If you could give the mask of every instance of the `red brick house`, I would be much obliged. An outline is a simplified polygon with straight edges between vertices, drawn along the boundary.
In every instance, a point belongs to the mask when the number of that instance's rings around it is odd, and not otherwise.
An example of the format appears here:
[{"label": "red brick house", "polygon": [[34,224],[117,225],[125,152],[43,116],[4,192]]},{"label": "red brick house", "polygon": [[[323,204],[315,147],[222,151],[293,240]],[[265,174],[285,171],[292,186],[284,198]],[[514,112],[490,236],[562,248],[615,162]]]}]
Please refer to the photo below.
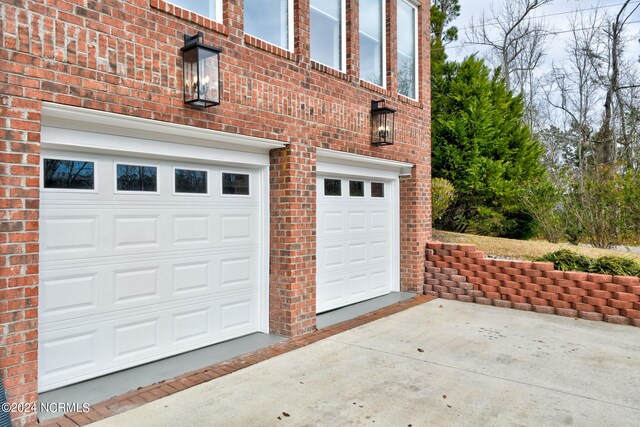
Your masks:
[{"label": "red brick house", "polygon": [[[314,330],[318,313],[395,291],[422,292],[426,243],[431,235],[430,178],[429,3],[412,0],[104,0],[15,0],[0,2],[0,318],[0,374],[11,403],[37,401],[37,393],[254,332],[273,332],[293,337]],[[182,52],[186,36],[203,32],[202,43],[221,49],[218,82],[212,74],[210,87],[220,98],[220,105],[199,109],[185,103]],[[380,100],[395,111],[393,145],[372,145],[372,102]],[[34,422],[37,414],[13,414],[20,424]]]}]

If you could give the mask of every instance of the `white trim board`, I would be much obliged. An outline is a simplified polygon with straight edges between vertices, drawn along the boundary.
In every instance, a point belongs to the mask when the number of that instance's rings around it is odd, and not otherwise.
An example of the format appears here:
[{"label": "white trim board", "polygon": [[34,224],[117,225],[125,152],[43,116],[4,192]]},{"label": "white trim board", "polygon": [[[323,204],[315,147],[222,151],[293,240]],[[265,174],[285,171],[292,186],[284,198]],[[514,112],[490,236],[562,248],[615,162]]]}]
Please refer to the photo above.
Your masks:
[{"label": "white trim board", "polygon": [[[316,148],[316,159],[317,163],[316,170],[319,173],[358,174],[362,173],[362,176],[371,176],[371,168],[376,170],[375,176],[380,177],[386,175],[390,178],[400,176],[410,176],[415,165],[411,163],[402,162],[349,153],[321,148]],[[352,173],[346,173],[340,172],[343,168],[339,166],[348,166],[348,171],[352,171]],[[382,174],[385,170],[388,174]]]},{"label": "white trim board", "polygon": [[161,159],[180,159],[196,163],[214,163],[244,166],[262,167],[269,165],[268,152],[252,152],[215,148],[199,145],[188,145],[176,143],[167,143],[161,140],[155,140],[62,128],[43,126],[41,130],[41,144],[42,148],[57,150],[78,151],[85,153],[108,153],[116,155]]},{"label": "white trim board", "polygon": [[60,128],[101,133],[183,144],[196,145],[230,150],[260,153],[266,153],[272,149],[285,147],[288,143],[268,139],[242,135],[172,123],[101,111],[45,102],[42,106],[42,126],[50,128]]}]

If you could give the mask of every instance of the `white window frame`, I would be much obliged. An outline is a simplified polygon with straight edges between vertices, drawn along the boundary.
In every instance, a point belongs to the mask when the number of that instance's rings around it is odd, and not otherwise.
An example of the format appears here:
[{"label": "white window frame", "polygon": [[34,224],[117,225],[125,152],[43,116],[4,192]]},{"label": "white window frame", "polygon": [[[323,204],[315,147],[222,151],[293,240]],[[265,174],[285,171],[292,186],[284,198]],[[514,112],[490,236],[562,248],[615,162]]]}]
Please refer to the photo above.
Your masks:
[{"label": "white window frame", "polygon": [[[419,50],[418,25],[418,21],[419,5],[412,0],[397,0],[403,2],[408,5],[414,9],[414,52],[415,57],[414,66],[414,97],[407,97],[406,95],[400,94],[399,95],[415,101],[419,101],[419,58],[418,54]],[[396,32],[399,30],[396,28]],[[396,34],[396,39],[398,38]]]},{"label": "white window frame", "polygon": [[[335,198],[340,198],[345,197],[345,192],[343,191],[344,185],[343,179],[339,177],[325,176],[323,177],[322,178],[322,193],[324,197]],[[326,189],[325,182],[328,178],[330,180],[339,181],[340,183],[340,195],[335,195],[327,194]]]},{"label": "white window frame", "polygon": [[[120,160],[113,160],[113,190],[115,195],[142,195],[159,196],[161,192],[160,184],[161,168],[159,164],[154,164],[143,161],[139,161],[127,159],[125,160],[120,159]],[[118,190],[118,165],[131,166],[152,167],[156,168],[156,191],[141,191],[135,190],[131,191],[123,190]]]},{"label": "white window frame", "polygon": [[[69,153],[63,152],[61,156],[56,154],[52,155],[46,152],[41,154],[40,163],[40,192],[53,192],[76,193],[98,193],[98,158],[87,156],[86,153],[82,153],[77,157],[75,157]],[[44,177],[45,173],[44,162],[45,159],[54,160],[88,162],[92,162],[94,166],[93,175],[93,189],[58,188],[45,187]]]},{"label": "white window frame", "polygon": [[[387,191],[386,189],[387,183],[383,181],[380,181],[373,180],[369,181],[369,186],[370,198],[375,199],[382,199],[386,198]],[[380,198],[380,196],[373,196],[372,187],[373,184],[381,184],[383,187],[383,194]]]},{"label": "white window frame", "polygon": [[215,2],[215,13],[216,17],[215,19],[209,16],[203,15],[199,13],[185,7],[177,4],[172,0],[166,0],[168,3],[185,10],[187,10],[198,15],[222,24],[222,0],[206,0],[209,2]]},{"label": "white window frame", "polygon": [[[345,73],[346,71],[346,57],[347,59],[346,50],[346,0],[340,0],[341,13],[340,11],[341,19],[340,28],[341,33],[340,40],[340,68],[336,68],[329,65],[316,60],[312,58],[313,61],[332,69]],[[311,25],[311,22],[308,23]]]},{"label": "white window frame", "polygon": [[[367,195],[367,181],[363,179],[353,178],[351,178],[347,180],[349,193],[348,194],[348,198],[353,199],[363,199],[368,198]],[[363,184],[363,195],[361,196],[352,196],[351,193],[351,184],[352,180],[354,182],[362,182]]]},{"label": "white window frame", "polygon": [[[381,57],[382,63],[382,86],[378,86],[386,89],[387,87],[387,51],[386,47],[387,39],[387,27],[386,4],[386,0],[381,0],[382,6],[382,18],[381,22],[382,32],[382,53]],[[376,83],[371,82],[365,79],[361,78],[363,80],[378,87]],[[360,28],[358,28],[358,34],[360,37]],[[359,72],[362,77],[362,69]],[[361,55],[361,52],[358,53]]]},{"label": "white window frame", "polygon": [[[287,46],[285,47],[279,46],[255,36],[250,33],[245,31],[246,34],[259,40],[270,45],[272,45],[290,52],[293,52],[294,42],[294,0],[287,0],[288,5],[287,8],[288,14],[287,21],[288,29]],[[222,0],[216,0],[220,3]],[[244,9],[243,12],[244,15]]]},{"label": "white window frame", "polygon": [[[247,169],[241,169],[229,167],[227,168],[222,167],[219,172],[220,182],[219,192],[220,190],[220,196],[222,199],[227,198],[233,199],[236,198],[253,198],[255,195],[253,191],[253,186],[252,182],[253,180],[251,170]],[[249,194],[224,194],[224,174],[247,175],[249,178]]]},{"label": "white window frame", "polygon": [[[204,167],[200,168],[194,167],[185,167],[174,165],[172,167],[172,182],[173,186],[172,190],[174,196],[186,196],[205,197],[209,197],[211,192],[211,178],[210,180],[211,171]],[[206,178],[207,192],[203,193],[179,192],[175,190],[176,185],[176,170],[184,170],[200,172],[206,172]]]}]

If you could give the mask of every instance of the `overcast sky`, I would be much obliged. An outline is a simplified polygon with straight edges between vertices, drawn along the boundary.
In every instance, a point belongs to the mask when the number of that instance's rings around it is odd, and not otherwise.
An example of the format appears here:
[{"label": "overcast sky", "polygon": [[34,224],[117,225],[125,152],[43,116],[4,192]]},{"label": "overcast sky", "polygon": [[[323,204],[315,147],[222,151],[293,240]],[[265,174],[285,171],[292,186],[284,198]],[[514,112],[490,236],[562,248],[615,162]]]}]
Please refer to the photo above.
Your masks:
[{"label": "overcast sky", "polygon": [[[617,14],[624,0],[556,0],[550,4],[540,8],[536,13],[537,17],[544,15],[544,19],[554,31],[563,31],[569,29],[569,19],[576,10],[592,8],[599,5],[609,13],[613,15]],[[460,30],[460,40],[451,44],[447,49],[448,56],[452,59],[459,60],[475,52],[483,52],[481,46],[468,46],[460,47],[466,39],[464,28],[468,27],[472,20],[479,22],[484,10],[488,20],[491,16],[491,5],[497,10],[505,0],[460,0],[461,10],[461,15],[454,23]],[[550,67],[552,61],[561,62],[564,56],[564,45],[568,34],[551,35],[549,40],[548,55],[545,61],[545,68]],[[629,53],[635,57],[640,56],[640,45],[637,41],[640,33],[640,20],[640,8],[629,20],[628,31],[627,35],[634,38],[628,45]],[[638,4],[640,0],[632,0],[628,9],[630,10]]]}]

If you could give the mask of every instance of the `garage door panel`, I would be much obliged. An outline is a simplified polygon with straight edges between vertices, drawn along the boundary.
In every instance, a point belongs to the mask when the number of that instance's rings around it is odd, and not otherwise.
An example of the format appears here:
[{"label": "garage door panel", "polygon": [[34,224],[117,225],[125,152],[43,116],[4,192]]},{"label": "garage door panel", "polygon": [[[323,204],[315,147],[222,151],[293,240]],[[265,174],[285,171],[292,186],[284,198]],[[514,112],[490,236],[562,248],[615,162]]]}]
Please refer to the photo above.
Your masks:
[{"label": "garage door panel", "polygon": [[211,316],[209,307],[190,308],[186,310],[173,314],[173,347],[179,347],[194,341],[198,342],[200,340],[205,339],[209,336],[214,334],[213,329],[214,329],[213,320]]},{"label": "garage door panel", "polygon": [[172,294],[173,297],[191,297],[212,292],[213,284],[210,277],[213,273],[212,262],[209,258],[205,258],[198,261],[193,260],[183,263],[177,263],[172,266],[173,273]]},{"label": "garage door panel", "polygon": [[188,246],[196,244],[207,245],[211,245],[211,222],[209,214],[177,214],[173,216],[173,244]]},{"label": "garage door panel", "polygon": [[58,253],[62,252],[64,256],[69,256],[70,253],[81,254],[88,254],[98,252],[98,219],[96,215],[77,216],[62,215],[59,217],[45,217],[41,218],[41,229],[47,231],[42,233],[41,242],[41,253],[45,254],[50,253]]},{"label": "garage door panel", "polygon": [[140,268],[117,270],[113,272],[113,284],[114,288],[113,301],[113,308],[116,309],[132,305],[151,304],[157,303],[162,299],[161,290],[161,285],[158,280],[161,276],[161,266],[157,265],[153,265]]},{"label": "garage door panel", "polygon": [[390,275],[388,271],[380,271],[376,272],[371,272],[371,290],[375,292],[385,292],[388,288],[388,284],[391,279]]},{"label": "garage door panel", "polygon": [[391,253],[388,243],[388,241],[384,240],[375,240],[371,242],[371,261],[383,261],[389,258]]},{"label": "garage door panel", "polygon": [[335,234],[333,235],[340,234],[344,231],[343,224],[343,220],[344,214],[341,210],[334,211],[322,212],[319,215],[319,226],[318,228],[328,235]]},{"label": "garage door panel", "polygon": [[255,226],[257,222],[254,214],[250,213],[239,214],[229,213],[227,214],[221,214],[220,219],[221,236],[220,239],[221,243],[232,243],[252,241],[256,236]]},{"label": "garage door panel", "polygon": [[186,351],[254,332],[258,329],[258,295],[253,297],[239,296],[201,300],[178,307],[167,307],[148,312],[140,309],[123,312],[109,318],[89,318],[89,324],[77,326],[77,322],[55,329],[50,325],[40,331],[40,353],[41,361],[40,380],[52,387],[82,380]]},{"label": "garage door panel", "polygon": [[40,290],[40,319],[45,321],[50,318],[73,317],[84,314],[89,314],[97,312],[98,308],[98,278],[97,274],[90,272],[83,274],[76,272],[70,276],[55,278],[51,278],[41,277]]},{"label": "garage door panel", "polygon": [[74,374],[92,372],[98,365],[99,344],[98,335],[98,331],[94,328],[81,328],[84,330],[74,331],[69,331],[64,334],[51,334],[51,336],[44,335],[39,338],[40,342],[39,349],[40,356],[39,367],[39,372],[40,378],[45,380],[59,378],[63,378],[71,372]]},{"label": "garage door panel", "polygon": [[340,241],[340,239],[333,239],[329,241],[324,241],[317,247],[317,256],[318,274],[347,271],[363,265],[372,266],[375,260],[385,264],[389,261],[390,249],[388,246],[388,240],[384,239],[384,236],[378,236],[376,240],[363,241],[361,238],[353,237],[346,241]]},{"label": "garage door panel", "polygon": [[222,290],[228,290],[241,289],[247,286],[250,286],[252,282],[252,272],[256,270],[252,267],[255,262],[254,257],[248,256],[236,256],[232,257],[224,257],[220,262],[220,270],[221,274],[220,283]]},{"label": "garage door panel", "polygon": [[[41,280],[42,303],[41,316],[45,323],[74,319],[80,316],[108,316],[112,313],[130,309],[138,309],[159,304],[184,304],[184,300],[197,300],[204,297],[250,292],[257,292],[259,251],[255,245],[230,252],[221,250],[184,254],[180,257],[170,254],[141,261],[126,263],[124,258],[118,257],[116,261],[104,259],[101,264],[91,260],[80,262],[55,263],[56,267],[46,268]],[[74,294],[60,294],[58,290],[73,290]]]},{"label": "garage door panel", "polygon": [[161,320],[159,314],[154,316],[140,320],[114,325],[113,330],[114,353],[113,358],[115,364],[138,359],[145,356],[152,356],[160,350],[161,346],[161,339],[160,334]]},{"label": "garage door panel", "polygon": [[366,225],[366,211],[361,211],[357,212],[351,211],[346,213],[348,220],[348,232],[352,233],[355,232],[365,232],[367,228]]},{"label": "garage door panel", "polygon": [[[95,173],[95,191],[74,191],[43,189],[41,200],[41,295],[39,335],[40,390],[44,391],[254,332],[260,329],[261,237],[261,203],[268,198],[260,195],[260,173],[254,169],[100,154],[91,154]],[[117,164],[148,165],[156,168],[156,192],[121,191],[117,188]],[[206,193],[176,193],[174,187],[175,169],[190,168],[207,173]],[[250,195],[222,195],[222,174],[228,171],[249,176]],[[83,154],[43,150],[42,158],[72,158]],[[68,352],[75,352],[73,357],[63,358]]]},{"label": "garage door panel", "polygon": [[371,224],[370,229],[373,231],[388,230],[389,224],[391,223],[388,211],[372,210],[370,214]]},{"label": "garage door panel", "polygon": [[367,243],[363,243],[357,242],[359,243],[355,243],[349,244],[348,249],[348,262],[350,266],[355,266],[361,264],[366,263],[368,259],[367,248]]},{"label": "garage door panel", "polygon": [[367,274],[360,274],[348,278],[348,298],[358,297],[358,296],[367,294]]},{"label": "garage door panel", "polygon": [[318,266],[324,269],[328,269],[337,268],[341,267],[345,265],[345,255],[344,244],[340,243],[332,244],[328,244],[318,248],[317,261]]},{"label": "garage door panel", "polygon": [[[259,209],[239,210],[234,213],[187,214],[143,216],[137,215],[117,215],[118,210],[111,209],[100,213],[92,219],[81,217],[79,224],[76,218],[66,218],[61,214],[48,211],[47,217],[43,218],[41,224],[42,245],[41,262],[63,261],[71,259],[80,260],[99,257],[103,260],[113,257],[143,252],[150,255],[170,252],[179,253],[185,250],[208,250],[215,248],[221,251],[247,246],[255,246],[259,239]],[[115,230],[111,235],[104,230]]]},{"label": "garage door panel", "polygon": [[317,282],[323,284],[317,287],[317,301],[321,301],[325,304],[339,303],[344,300],[345,296],[346,284],[347,279],[343,277],[324,278],[318,277]]}]

